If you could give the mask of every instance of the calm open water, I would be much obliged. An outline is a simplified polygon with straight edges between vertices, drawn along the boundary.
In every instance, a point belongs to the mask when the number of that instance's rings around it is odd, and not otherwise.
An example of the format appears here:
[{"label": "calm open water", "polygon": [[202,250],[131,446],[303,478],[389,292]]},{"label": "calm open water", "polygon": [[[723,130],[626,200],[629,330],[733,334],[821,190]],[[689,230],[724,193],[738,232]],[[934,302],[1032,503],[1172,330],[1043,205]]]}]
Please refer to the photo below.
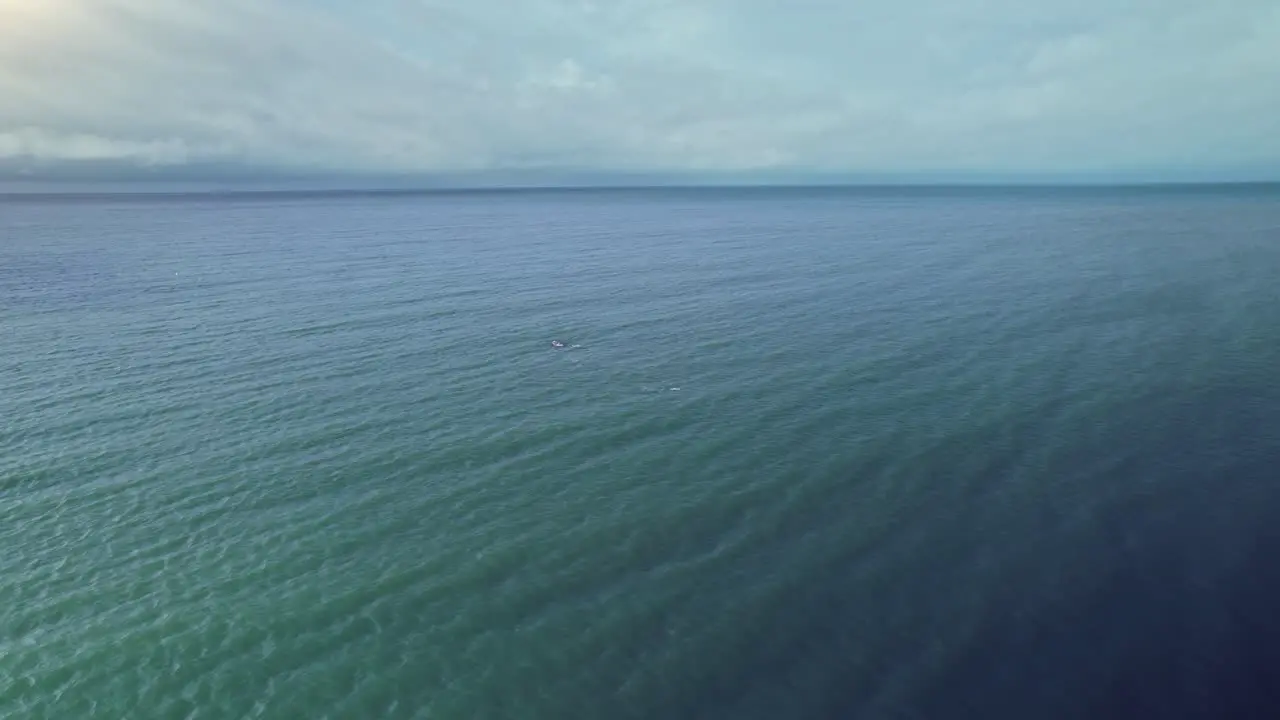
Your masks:
[{"label": "calm open water", "polygon": [[703,190],[337,195],[14,197],[0,200],[0,718],[550,718],[872,718],[973,719],[1274,717],[1280,698],[1280,189],[1259,187],[1188,190]]}]

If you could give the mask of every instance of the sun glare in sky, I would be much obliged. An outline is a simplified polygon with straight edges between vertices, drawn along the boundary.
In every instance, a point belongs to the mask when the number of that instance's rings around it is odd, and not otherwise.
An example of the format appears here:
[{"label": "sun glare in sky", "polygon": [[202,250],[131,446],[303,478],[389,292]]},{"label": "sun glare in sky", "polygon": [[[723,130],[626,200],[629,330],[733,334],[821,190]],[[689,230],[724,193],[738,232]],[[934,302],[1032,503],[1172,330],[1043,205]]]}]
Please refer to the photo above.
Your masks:
[{"label": "sun glare in sky", "polygon": [[65,0],[0,0],[0,38],[33,39],[39,37],[32,34],[47,32],[57,21],[66,17],[69,3]]},{"label": "sun glare in sky", "polygon": [[0,0],[0,11],[6,19],[28,16],[38,16],[48,14],[56,3],[51,0]]}]

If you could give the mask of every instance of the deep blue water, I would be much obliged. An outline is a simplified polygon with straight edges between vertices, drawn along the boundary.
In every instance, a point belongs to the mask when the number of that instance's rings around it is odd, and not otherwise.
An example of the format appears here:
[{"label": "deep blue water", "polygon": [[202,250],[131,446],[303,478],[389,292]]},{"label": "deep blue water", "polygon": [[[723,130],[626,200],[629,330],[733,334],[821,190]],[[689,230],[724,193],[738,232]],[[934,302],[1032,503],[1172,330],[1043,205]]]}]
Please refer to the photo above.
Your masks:
[{"label": "deep blue water", "polygon": [[1274,718],[1280,689],[1280,190],[1263,186],[1178,189],[783,189],[0,197],[0,718]]}]

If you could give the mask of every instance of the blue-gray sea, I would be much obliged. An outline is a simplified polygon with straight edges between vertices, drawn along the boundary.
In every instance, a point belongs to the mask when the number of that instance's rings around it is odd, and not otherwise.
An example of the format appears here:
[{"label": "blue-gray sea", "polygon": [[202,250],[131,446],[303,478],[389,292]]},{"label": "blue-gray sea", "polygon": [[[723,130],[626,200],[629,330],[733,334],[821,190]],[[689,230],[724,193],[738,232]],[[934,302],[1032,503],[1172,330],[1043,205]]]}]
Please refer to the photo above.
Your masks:
[{"label": "blue-gray sea", "polygon": [[0,198],[0,717],[7,719],[853,719],[1274,718],[1280,709],[1280,188],[1262,186],[1146,189],[755,189],[26,196]]}]

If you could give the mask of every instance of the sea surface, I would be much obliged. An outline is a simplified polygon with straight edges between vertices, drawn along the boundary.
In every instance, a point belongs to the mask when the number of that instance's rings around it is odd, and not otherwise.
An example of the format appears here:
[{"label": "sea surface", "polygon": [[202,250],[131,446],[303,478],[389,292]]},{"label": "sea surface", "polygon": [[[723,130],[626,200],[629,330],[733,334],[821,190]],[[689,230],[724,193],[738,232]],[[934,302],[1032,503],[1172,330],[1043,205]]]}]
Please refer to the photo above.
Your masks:
[{"label": "sea surface", "polygon": [[1141,189],[772,189],[32,196],[0,197],[0,719],[828,719],[1274,718],[1280,705],[1280,188],[1254,187]]}]

